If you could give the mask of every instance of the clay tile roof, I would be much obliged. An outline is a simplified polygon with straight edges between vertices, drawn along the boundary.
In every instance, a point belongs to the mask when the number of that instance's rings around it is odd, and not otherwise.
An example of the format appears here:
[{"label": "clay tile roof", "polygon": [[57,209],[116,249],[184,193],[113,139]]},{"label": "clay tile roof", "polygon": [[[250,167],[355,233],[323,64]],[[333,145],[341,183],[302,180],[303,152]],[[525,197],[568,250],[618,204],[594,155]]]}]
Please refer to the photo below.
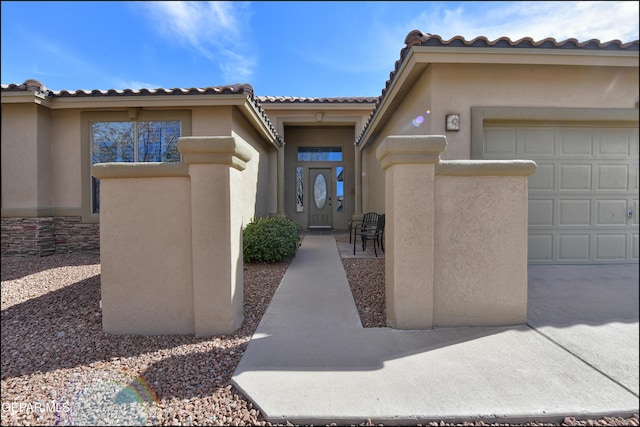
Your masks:
[{"label": "clay tile roof", "polygon": [[66,90],[52,91],[52,96],[61,98],[70,97],[94,97],[117,96],[150,96],[173,95],[180,95],[227,94],[244,94],[253,96],[253,88],[248,84],[235,84],[233,85],[220,86],[201,88],[177,88],[167,89],[163,88],[151,89],[144,88],[136,90],[132,89],[127,89],[119,90],[115,89],[101,90],[96,89],[92,90],[78,90],[72,91]]},{"label": "clay tile roof", "polygon": [[52,98],[85,97],[128,96],[145,96],[176,95],[229,94],[243,94],[253,97],[254,93],[252,86],[248,84],[239,84],[201,88],[179,88],[167,89],[163,88],[151,89],[144,88],[136,90],[132,89],[125,89],[121,90],[115,89],[101,90],[97,89],[89,90],[73,90],[75,91],[63,90],[55,91],[49,90],[41,83],[36,80],[30,79],[21,84],[3,84],[1,88],[2,92],[33,91],[45,92]]},{"label": "clay tile roof", "polygon": [[203,88],[179,88],[167,89],[163,88],[151,89],[144,88],[139,90],[127,89],[119,90],[115,89],[101,90],[96,89],[92,90],[79,90],[71,91],[67,90],[53,91],[46,89],[44,85],[36,80],[30,79],[19,85],[15,84],[1,85],[1,92],[11,92],[28,91],[44,93],[53,98],[115,97],[120,96],[150,96],[173,95],[226,95],[230,94],[234,95],[241,94],[246,95],[249,100],[276,140],[279,145],[282,145],[282,139],[278,134],[254,94],[253,86],[247,84],[237,84],[221,86],[215,86]]},{"label": "clay tile roof", "polygon": [[365,103],[375,103],[378,98],[376,97],[346,97],[324,98],[281,96],[258,96],[257,98],[261,103],[284,104],[292,104],[327,103],[332,104],[351,103],[349,104],[358,103],[358,104]]},{"label": "clay tile roof", "polygon": [[483,36],[468,40],[461,36],[455,36],[448,40],[444,40],[439,36],[413,29],[405,38],[405,47],[401,49],[399,59],[395,62],[395,66],[378,99],[375,106],[356,141],[356,145],[360,145],[362,137],[368,128],[388,90],[410,48],[417,46],[456,47],[485,48],[536,49],[570,49],[593,50],[640,51],[640,41],[637,40],[623,44],[620,40],[613,40],[604,42],[594,39],[581,42],[573,38],[558,42],[555,38],[547,38],[537,41],[527,37],[514,41],[507,37],[501,37],[492,41]]}]

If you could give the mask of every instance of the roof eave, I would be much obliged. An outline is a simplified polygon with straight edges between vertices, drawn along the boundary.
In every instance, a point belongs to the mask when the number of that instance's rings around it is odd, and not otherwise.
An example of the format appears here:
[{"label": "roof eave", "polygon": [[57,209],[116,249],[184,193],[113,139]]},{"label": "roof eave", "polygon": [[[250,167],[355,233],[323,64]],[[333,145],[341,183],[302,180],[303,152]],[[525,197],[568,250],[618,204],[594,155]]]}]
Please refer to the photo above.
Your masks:
[{"label": "roof eave", "polygon": [[362,135],[356,140],[356,145],[363,149],[366,145],[385,124],[389,116],[390,107],[398,103],[397,95],[403,95],[408,84],[410,85],[428,65],[437,63],[480,64],[562,65],[569,66],[602,66],[633,67],[638,68],[639,51],[559,49],[484,47],[412,46],[405,55],[404,59],[396,71],[392,73],[392,78],[389,84],[380,100],[380,104],[374,113]]},{"label": "roof eave", "polygon": [[283,145],[280,137],[267,121],[268,119],[264,118],[256,106],[249,98],[245,97],[245,102],[239,105],[240,110],[250,123],[253,123],[255,128],[263,138],[264,138],[272,145],[276,148],[279,148]]},{"label": "roof eave", "polygon": [[40,93],[29,91],[19,91],[14,92],[8,91],[2,91],[0,101],[3,104],[19,104],[33,103],[46,106],[50,108],[51,104],[51,98],[42,93]]},{"label": "roof eave", "polygon": [[375,102],[332,103],[273,103],[261,101],[262,107],[266,110],[322,110],[322,111],[327,110],[371,110],[375,103]]},{"label": "roof eave", "polygon": [[247,94],[216,94],[204,95],[200,94],[198,95],[127,95],[105,96],[88,96],[56,97],[52,99],[51,108],[56,109],[99,108],[112,107],[116,106],[125,108],[134,107],[179,107],[202,106],[226,106],[240,105],[247,100]]}]

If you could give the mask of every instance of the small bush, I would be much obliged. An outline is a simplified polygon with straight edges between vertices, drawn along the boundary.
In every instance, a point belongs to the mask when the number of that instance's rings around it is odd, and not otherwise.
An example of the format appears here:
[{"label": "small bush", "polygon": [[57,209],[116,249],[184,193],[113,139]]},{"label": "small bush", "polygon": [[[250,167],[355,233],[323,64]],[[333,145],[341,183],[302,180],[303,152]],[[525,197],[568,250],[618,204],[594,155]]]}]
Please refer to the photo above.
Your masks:
[{"label": "small bush", "polygon": [[248,262],[279,262],[287,259],[295,255],[299,243],[301,227],[295,222],[286,218],[269,217],[265,218],[257,218],[247,225],[243,232],[243,252],[244,260]]}]

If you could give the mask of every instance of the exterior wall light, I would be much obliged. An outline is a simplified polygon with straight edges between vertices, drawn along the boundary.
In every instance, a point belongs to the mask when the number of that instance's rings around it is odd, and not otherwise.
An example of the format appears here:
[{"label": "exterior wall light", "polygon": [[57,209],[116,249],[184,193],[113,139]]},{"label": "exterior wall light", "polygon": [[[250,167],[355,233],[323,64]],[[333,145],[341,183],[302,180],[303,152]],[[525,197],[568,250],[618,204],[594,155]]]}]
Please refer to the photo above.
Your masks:
[{"label": "exterior wall light", "polygon": [[450,115],[446,115],[446,130],[449,131],[459,131],[460,129],[460,115],[458,114],[448,114]]}]

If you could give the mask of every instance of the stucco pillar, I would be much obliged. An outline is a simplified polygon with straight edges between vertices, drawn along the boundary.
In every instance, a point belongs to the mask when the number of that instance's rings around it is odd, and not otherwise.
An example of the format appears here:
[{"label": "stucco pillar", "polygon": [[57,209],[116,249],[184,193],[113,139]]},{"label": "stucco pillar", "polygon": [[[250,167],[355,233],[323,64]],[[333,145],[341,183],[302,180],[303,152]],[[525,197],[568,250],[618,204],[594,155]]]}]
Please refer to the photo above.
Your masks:
[{"label": "stucco pillar", "polygon": [[362,151],[359,146],[354,146],[355,154],[355,210],[352,218],[357,219],[361,219],[363,215],[362,210]]},{"label": "stucco pillar", "polygon": [[207,336],[231,333],[241,325],[243,318],[242,213],[241,198],[231,196],[242,191],[242,181],[241,172],[251,157],[250,147],[244,142],[231,137],[181,137],[178,143],[178,149],[183,157],[183,162],[189,165],[189,172],[191,184],[191,210],[193,277],[193,289],[195,336]]},{"label": "stucco pillar", "polygon": [[434,310],[434,222],[435,166],[446,146],[445,136],[388,136],[376,150],[376,155],[385,173],[385,270],[387,322],[390,327],[401,329],[428,329],[433,326]]},{"label": "stucco pillar", "polygon": [[283,145],[278,148],[277,157],[277,216],[283,218],[286,216],[285,211],[284,195],[285,187],[284,179],[285,175],[285,146],[283,142]]}]

